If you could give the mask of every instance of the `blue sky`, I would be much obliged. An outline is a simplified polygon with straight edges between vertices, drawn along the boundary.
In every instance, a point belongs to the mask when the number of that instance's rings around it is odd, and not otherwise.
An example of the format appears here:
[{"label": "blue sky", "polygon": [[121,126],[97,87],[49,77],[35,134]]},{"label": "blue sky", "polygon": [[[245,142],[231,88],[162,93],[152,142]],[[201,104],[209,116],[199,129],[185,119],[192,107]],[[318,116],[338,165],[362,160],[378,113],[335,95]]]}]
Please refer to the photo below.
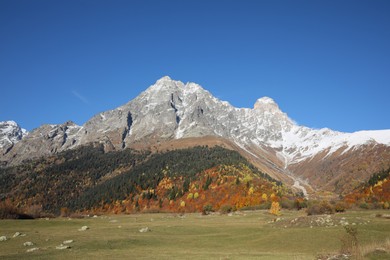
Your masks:
[{"label": "blue sky", "polygon": [[118,107],[132,99],[162,76],[168,75],[173,79],[198,83],[217,97],[237,107],[252,107],[258,97],[271,96],[287,114],[301,125],[317,128],[327,127],[336,130],[349,132],[372,129],[390,129],[389,111],[390,82],[390,0],[358,1],[299,1],[231,1],[227,0],[165,1],[100,1],[0,0],[0,120],[14,120],[29,131],[45,123],[56,124],[71,120],[81,125],[97,113]]}]

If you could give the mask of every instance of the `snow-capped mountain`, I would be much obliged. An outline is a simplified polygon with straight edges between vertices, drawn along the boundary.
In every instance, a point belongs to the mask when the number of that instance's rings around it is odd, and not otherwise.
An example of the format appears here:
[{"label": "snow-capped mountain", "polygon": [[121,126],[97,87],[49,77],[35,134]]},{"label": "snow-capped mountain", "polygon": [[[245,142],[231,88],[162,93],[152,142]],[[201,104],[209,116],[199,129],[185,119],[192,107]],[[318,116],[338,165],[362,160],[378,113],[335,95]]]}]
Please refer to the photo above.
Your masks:
[{"label": "snow-capped mountain", "polygon": [[[25,138],[9,150],[2,160],[13,160],[17,162],[35,156],[41,156],[91,143],[103,143],[107,151],[121,149],[139,144],[150,145],[176,139],[192,138],[212,136],[229,140],[254,160],[259,160],[260,164],[268,164],[267,169],[299,177],[301,172],[305,173],[304,177],[310,176],[310,171],[321,171],[314,166],[308,168],[302,167],[315,158],[321,166],[327,159],[347,154],[365,147],[381,147],[381,152],[376,152],[380,158],[384,157],[383,165],[390,164],[390,130],[372,131],[363,131],[352,133],[345,133],[324,129],[313,129],[298,125],[279,109],[278,105],[270,97],[264,97],[257,100],[253,108],[237,108],[224,101],[215,98],[211,93],[194,83],[185,83],[173,80],[164,76],[137,97],[126,104],[115,109],[97,114],[82,126],[78,126],[70,122],[60,125],[45,125],[33,131]],[[325,172],[326,164],[321,169]]]},{"label": "snow-capped mountain", "polygon": [[374,131],[364,131],[353,133],[343,133],[325,129],[318,130],[298,125],[279,109],[278,105],[270,97],[264,97],[257,100],[253,109],[245,108],[235,108],[227,102],[219,100],[200,86],[194,83],[184,83],[172,80],[168,77],[164,77],[127,104],[116,109],[98,114],[84,125],[78,142],[82,144],[98,139],[102,141],[108,139],[115,148],[122,148],[140,140],[175,139],[212,135],[230,139],[242,148],[253,147],[270,148],[275,149],[287,165],[298,162],[324,151],[330,154],[342,148],[344,152],[364,144],[371,143],[390,145],[390,130]]},{"label": "snow-capped mountain", "polygon": [[3,151],[3,153],[7,153],[13,146],[16,143],[23,139],[28,133],[26,130],[21,128],[16,122],[12,121],[4,121],[0,122],[0,151]]}]

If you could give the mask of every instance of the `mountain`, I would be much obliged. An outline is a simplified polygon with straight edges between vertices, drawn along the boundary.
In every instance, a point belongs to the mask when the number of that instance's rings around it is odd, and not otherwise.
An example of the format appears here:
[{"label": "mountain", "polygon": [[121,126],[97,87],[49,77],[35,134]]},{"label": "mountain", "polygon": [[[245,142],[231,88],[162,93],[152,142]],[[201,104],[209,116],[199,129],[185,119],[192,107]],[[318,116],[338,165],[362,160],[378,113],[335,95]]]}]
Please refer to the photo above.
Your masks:
[{"label": "mountain", "polygon": [[28,134],[27,130],[21,128],[16,122],[12,121],[4,121],[0,122],[0,150],[1,154],[5,154],[18,142],[28,135]]},{"label": "mountain", "polygon": [[163,77],[130,102],[115,109],[97,114],[82,126],[78,126],[71,122],[60,125],[46,125],[32,131],[29,135],[6,152],[1,159],[9,164],[15,164],[34,157],[43,156],[93,143],[103,144],[105,151],[110,151],[131,148],[173,149],[181,143],[196,143],[221,142],[226,147],[239,151],[258,167],[274,177],[306,191],[327,191],[340,193],[345,190],[352,189],[355,184],[368,178],[370,174],[386,168],[390,165],[390,130],[372,131],[363,131],[352,133],[344,133],[326,129],[313,129],[298,125],[286,115],[270,97],[264,97],[257,100],[253,108],[235,108],[227,102],[215,98],[211,93],[194,83],[184,83]]}]

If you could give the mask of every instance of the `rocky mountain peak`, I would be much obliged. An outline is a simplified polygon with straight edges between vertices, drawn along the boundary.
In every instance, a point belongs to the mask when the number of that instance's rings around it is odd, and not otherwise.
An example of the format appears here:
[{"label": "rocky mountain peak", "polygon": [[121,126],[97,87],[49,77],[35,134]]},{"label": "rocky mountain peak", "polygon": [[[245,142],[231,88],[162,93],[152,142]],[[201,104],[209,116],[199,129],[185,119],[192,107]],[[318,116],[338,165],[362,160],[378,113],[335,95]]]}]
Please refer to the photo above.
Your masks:
[{"label": "rocky mountain peak", "polygon": [[0,123],[0,152],[2,149],[2,153],[7,153],[14,145],[15,144],[24,138],[28,133],[25,129],[23,129],[14,121],[3,121],[1,122]]},{"label": "rocky mountain peak", "polygon": [[157,80],[156,83],[157,84],[167,82],[172,82],[173,80],[168,76],[163,76],[163,77]]},{"label": "rocky mountain peak", "polygon": [[146,92],[156,92],[165,91],[176,90],[180,88],[183,88],[184,86],[183,82],[179,81],[173,80],[168,76],[164,76],[155,82],[155,84],[154,84],[147,89]]},{"label": "rocky mountain peak", "polygon": [[255,101],[254,108],[255,110],[259,109],[268,110],[279,110],[279,106],[277,104],[272,98],[268,97],[263,97],[258,99],[257,99],[256,103]]}]

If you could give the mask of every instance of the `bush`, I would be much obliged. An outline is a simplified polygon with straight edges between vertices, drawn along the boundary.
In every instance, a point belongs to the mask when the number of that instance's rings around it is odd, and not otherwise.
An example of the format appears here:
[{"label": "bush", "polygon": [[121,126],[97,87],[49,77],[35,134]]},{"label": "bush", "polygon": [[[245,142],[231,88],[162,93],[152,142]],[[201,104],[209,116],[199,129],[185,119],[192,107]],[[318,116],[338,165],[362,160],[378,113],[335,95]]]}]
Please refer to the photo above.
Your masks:
[{"label": "bush", "polygon": [[42,206],[40,205],[35,205],[37,204],[33,205],[32,205],[27,208],[26,207],[25,213],[30,216],[34,218],[46,217],[46,214],[43,213]]},{"label": "bush", "polygon": [[223,205],[220,209],[220,213],[225,214],[227,214],[233,211],[233,207],[230,205]]},{"label": "bush", "polygon": [[265,208],[264,204],[259,204],[261,205],[249,206],[245,206],[241,208],[240,207],[240,211],[249,211],[260,210],[269,209],[269,207],[267,208]]},{"label": "bush", "polygon": [[306,208],[308,207],[307,202],[307,200],[300,199],[296,199],[294,203],[294,207],[298,210],[301,210],[302,208]]},{"label": "bush", "polygon": [[160,213],[164,213],[165,212],[160,209],[161,208],[155,207],[151,207],[147,209],[145,209],[144,208],[143,213],[152,214]]},{"label": "bush", "polygon": [[0,202],[0,219],[33,219],[33,217],[27,214],[23,214],[19,209],[15,207],[11,201],[7,199],[7,200]]},{"label": "bush", "polygon": [[324,201],[323,201],[319,203],[315,203],[307,207],[307,214],[310,215],[316,215],[329,214],[333,214],[334,212],[333,206],[328,203],[330,202]]},{"label": "bush", "polygon": [[269,210],[271,207],[271,202],[268,201],[268,202],[263,203],[259,205],[259,209],[264,210]]},{"label": "bush", "polygon": [[289,209],[290,210],[295,208],[295,204],[293,200],[285,199],[283,199],[280,204],[281,208],[285,209]]},{"label": "bush", "polygon": [[335,212],[345,212],[346,208],[346,204],[343,202],[338,202],[334,207]]},{"label": "bush", "polygon": [[371,209],[383,209],[383,204],[379,202],[376,202],[372,203]]},{"label": "bush", "polygon": [[211,204],[206,204],[208,205],[204,205],[203,208],[202,213],[203,215],[207,215],[214,210],[213,209],[213,208]]},{"label": "bush", "polygon": [[60,216],[63,217],[69,217],[70,215],[70,210],[66,207],[62,207],[60,210]]},{"label": "bush", "polygon": [[340,239],[342,244],[341,247],[341,252],[344,253],[349,254],[353,254],[358,255],[359,246],[358,235],[358,231],[356,227],[350,226],[344,226],[344,228],[346,232]]},{"label": "bush", "polygon": [[14,219],[19,217],[16,217],[20,214],[19,210],[8,200],[5,201],[0,203],[0,219]]}]

